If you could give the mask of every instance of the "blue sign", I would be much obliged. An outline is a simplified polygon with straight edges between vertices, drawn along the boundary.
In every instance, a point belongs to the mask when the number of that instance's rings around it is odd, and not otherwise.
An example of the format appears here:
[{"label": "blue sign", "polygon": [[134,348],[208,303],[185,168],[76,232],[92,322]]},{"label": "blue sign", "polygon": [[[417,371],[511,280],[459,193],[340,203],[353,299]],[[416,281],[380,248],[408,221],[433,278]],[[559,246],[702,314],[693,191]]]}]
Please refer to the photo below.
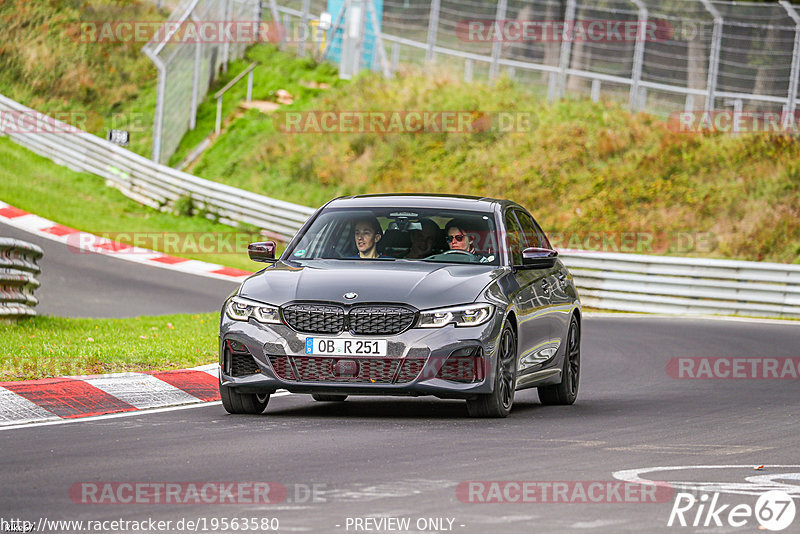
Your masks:
[{"label": "blue sign", "polygon": [[[383,0],[364,0],[362,4],[363,11],[362,16],[366,17],[365,32],[362,47],[361,67],[379,71],[380,65],[379,58],[377,54],[377,43],[373,20],[368,4],[372,4],[379,27],[377,31],[381,30],[383,10]],[[346,29],[347,13],[344,13],[339,23],[339,28],[334,35],[329,33],[328,38],[331,42],[328,49],[327,58],[339,63],[341,59],[342,41],[342,34]],[[328,0],[327,10],[331,15],[331,24],[335,23],[345,6],[345,0]]]}]

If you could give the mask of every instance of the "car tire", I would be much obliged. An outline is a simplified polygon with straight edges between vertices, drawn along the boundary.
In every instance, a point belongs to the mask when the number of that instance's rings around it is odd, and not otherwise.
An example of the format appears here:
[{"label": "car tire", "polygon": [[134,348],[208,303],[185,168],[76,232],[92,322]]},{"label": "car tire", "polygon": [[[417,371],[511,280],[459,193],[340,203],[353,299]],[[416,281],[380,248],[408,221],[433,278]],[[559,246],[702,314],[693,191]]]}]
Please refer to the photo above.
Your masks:
[{"label": "car tire", "polygon": [[541,403],[545,405],[572,405],[577,398],[580,375],[580,328],[577,320],[574,316],[571,320],[567,338],[567,344],[562,371],[562,379],[559,384],[550,386],[542,386],[538,388],[538,395]]},{"label": "car tire", "polygon": [[220,383],[220,395],[223,406],[228,413],[233,414],[260,414],[264,411],[268,404],[270,397],[270,393],[261,394],[249,393],[243,394],[236,392],[235,388],[227,387],[223,387]]},{"label": "car tire", "polygon": [[482,394],[467,400],[467,407],[468,413],[471,417],[494,418],[503,418],[508,416],[513,405],[516,383],[517,359],[517,348],[515,331],[507,324],[501,333],[496,361],[497,365],[495,375],[493,392],[489,394]]},{"label": "car tire", "polygon": [[323,402],[341,402],[346,400],[347,395],[326,394],[312,394],[312,398],[316,401]]}]

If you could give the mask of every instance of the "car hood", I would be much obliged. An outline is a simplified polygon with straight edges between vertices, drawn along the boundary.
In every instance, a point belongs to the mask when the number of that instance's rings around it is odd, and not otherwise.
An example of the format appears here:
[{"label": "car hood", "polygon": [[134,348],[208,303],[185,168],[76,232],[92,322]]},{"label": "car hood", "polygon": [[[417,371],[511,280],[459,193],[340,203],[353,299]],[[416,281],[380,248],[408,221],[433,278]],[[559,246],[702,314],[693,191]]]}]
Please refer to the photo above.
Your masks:
[{"label": "car hood", "polygon": [[[276,306],[295,300],[331,301],[351,304],[385,302],[403,303],[422,309],[473,302],[487,285],[501,274],[497,267],[483,265],[447,264],[393,261],[364,261],[319,260],[303,265],[280,262],[244,280],[239,295]],[[344,293],[356,293],[357,297],[350,300],[344,298]]]}]

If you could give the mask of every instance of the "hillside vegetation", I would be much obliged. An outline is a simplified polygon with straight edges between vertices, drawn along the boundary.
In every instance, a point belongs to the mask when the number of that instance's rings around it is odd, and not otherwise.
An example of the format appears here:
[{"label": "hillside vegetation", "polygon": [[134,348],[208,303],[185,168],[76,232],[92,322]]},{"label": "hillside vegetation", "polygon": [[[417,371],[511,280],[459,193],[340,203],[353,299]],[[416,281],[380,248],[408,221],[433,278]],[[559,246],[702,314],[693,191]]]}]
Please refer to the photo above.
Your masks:
[{"label": "hillside vegetation", "polygon": [[121,42],[82,42],[81,22],[124,21],[164,21],[168,12],[157,10],[153,2],[126,0],[3,0],[0,4],[0,93],[39,111],[51,115],[103,137],[107,129],[115,128],[131,130],[131,150],[150,156],[155,102],[156,68],[141,51],[143,43],[132,40]]},{"label": "hillside vegetation", "polygon": [[[457,193],[511,198],[528,207],[561,247],[688,255],[800,263],[800,143],[795,137],[772,135],[684,134],[670,130],[662,120],[644,113],[632,114],[618,103],[570,99],[550,104],[507,78],[495,84],[467,83],[446,73],[428,74],[409,68],[390,81],[371,73],[285,108],[291,110],[393,110],[508,111],[531,112],[533,119],[527,131],[470,133],[282,133],[269,115],[250,110],[235,122],[194,167],[195,173],[263,194],[315,207],[335,196],[360,193],[409,192]],[[282,81],[290,84],[295,73],[287,68]]]}]

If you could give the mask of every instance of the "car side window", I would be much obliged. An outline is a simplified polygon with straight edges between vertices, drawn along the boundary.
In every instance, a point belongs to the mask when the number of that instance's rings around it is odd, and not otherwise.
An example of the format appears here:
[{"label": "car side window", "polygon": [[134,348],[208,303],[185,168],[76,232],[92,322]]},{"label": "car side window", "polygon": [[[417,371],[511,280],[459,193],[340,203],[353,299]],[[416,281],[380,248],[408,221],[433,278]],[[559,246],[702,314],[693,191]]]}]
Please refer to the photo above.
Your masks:
[{"label": "car side window", "polygon": [[524,234],[525,234],[525,239],[526,247],[551,248],[550,243],[541,229],[531,216],[527,213],[520,210],[515,210],[516,214]]},{"label": "car side window", "polygon": [[522,265],[522,248],[524,244],[524,236],[512,210],[508,210],[505,215],[504,222],[505,220],[506,239],[507,249],[513,265]]}]

